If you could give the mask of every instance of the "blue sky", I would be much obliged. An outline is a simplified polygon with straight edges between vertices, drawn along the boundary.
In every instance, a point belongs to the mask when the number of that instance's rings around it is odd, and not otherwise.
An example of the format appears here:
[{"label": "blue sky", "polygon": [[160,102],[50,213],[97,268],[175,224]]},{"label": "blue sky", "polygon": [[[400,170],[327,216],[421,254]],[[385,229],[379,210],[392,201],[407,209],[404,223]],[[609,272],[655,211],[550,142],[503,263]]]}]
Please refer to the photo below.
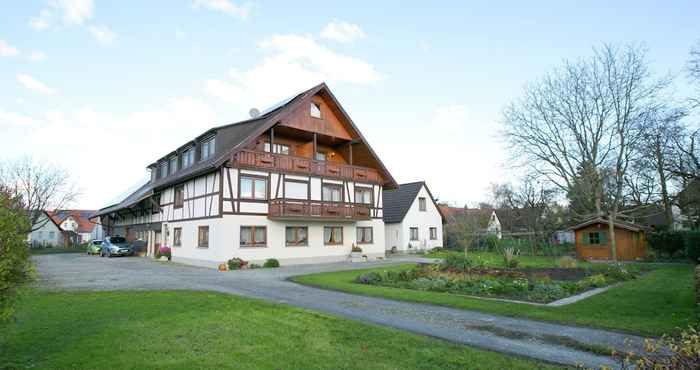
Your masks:
[{"label": "blue sky", "polygon": [[[26,153],[68,168],[83,190],[76,207],[99,208],[145,176],[146,165],[209,127],[244,119],[252,106],[263,108],[321,81],[326,81],[399,183],[426,179],[435,197],[459,204],[485,199],[488,183],[508,181],[513,177],[498,135],[502,106],[519,97],[524,85],[560,64],[563,59],[590,56],[592,48],[603,43],[645,43],[654,72],[680,75],[674,86],[680,98],[690,93],[682,72],[690,49],[700,37],[700,2],[690,1],[581,1],[445,3],[407,2],[287,2],[216,0],[146,1],[53,0],[4,3],[0,27],[0,158],[12,158]],[[101,182],[107,168],[110,182]]]}]

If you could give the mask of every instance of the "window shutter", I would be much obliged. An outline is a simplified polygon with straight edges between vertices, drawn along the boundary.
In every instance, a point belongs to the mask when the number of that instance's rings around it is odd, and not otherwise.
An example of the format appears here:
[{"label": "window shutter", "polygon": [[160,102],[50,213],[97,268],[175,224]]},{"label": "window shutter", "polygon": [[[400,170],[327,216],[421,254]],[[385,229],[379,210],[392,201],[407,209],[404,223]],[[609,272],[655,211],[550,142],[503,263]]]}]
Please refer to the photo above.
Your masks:
[{"label": "window shutter", "polygon": [[607,244],[607,233],[602,231],[599,233],[600,237],[600,244],[605,245],[603,244]]},{"label": "window shutter", "polygon": [[582,234],[582,241],[584,245],[590,245],[590,233],[586,232]]}]

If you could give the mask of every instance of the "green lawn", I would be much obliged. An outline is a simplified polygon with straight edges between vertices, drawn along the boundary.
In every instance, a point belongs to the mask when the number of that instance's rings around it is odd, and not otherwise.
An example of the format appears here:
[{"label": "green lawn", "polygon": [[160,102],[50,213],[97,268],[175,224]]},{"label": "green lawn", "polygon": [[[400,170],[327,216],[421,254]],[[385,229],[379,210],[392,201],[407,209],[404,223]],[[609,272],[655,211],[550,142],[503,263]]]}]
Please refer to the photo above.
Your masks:
[{"label": "green lawn", "polygon": [[[522,255],[517,258],[519,262],[519,267],[556,267],[557,263],[558,257],[542,256],[534,256]],[[501,254],[492,252],[472,252],[467,255],[471,258],[480,260],[490,267],[504,267],[503,257]],[[440,251],[426,254],[425,257],[432,258],[446,258],[448,254],[456,254],[463,256],[464,252],[448,251]],[[586,267],[592,265],[588,262],[582,261],[578,261],[578,267]]]},{"label": "green lawn", "polygon": [[365,295],[401,300],[441,305],[516,317],[523,317],[540,320],[606,328],[654,336],[672,332],[689,324],[698,322],[693,279],[693,265],[671,265],[652,270],[636,280],[626,282],[605,292],[573,304],[560,307],[546,307],[515,303],[500,302],[443,293],[358,284],[353,282],[356,276],[371,270],[380,271],[408,269],[413,264],[371,269],[307,275],[293,278],[300,283],[330,289]]},{"label": "green lawn", "polygon": [[515,369],[556,368],[528,360],[457,345],[388,328],[365,324],[311,311],[216,293],[180,291],[138,292],[34,292],[25,295],[17,308],[17,321],[0,330],[0,368],[18,368],[163,369],[233,368],[240,369]]}]

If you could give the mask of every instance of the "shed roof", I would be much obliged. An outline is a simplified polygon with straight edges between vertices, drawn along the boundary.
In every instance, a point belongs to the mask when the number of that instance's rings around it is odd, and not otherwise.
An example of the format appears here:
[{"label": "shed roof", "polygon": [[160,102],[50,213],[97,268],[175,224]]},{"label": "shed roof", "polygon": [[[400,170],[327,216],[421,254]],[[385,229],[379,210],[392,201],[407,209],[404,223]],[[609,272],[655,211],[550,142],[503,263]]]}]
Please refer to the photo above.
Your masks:
[{"label": "shed roof", "polygon": [[[598,224],[603,224],[607,225],[609,221],[604,217],[595,217],[576,225],[572,226],[571,229],[575,231],[591,225]],[[617,220],[613,223],[615,227],[632,231],[637,232],[645,230],[645,227],[641,225],[623,221]]]}]

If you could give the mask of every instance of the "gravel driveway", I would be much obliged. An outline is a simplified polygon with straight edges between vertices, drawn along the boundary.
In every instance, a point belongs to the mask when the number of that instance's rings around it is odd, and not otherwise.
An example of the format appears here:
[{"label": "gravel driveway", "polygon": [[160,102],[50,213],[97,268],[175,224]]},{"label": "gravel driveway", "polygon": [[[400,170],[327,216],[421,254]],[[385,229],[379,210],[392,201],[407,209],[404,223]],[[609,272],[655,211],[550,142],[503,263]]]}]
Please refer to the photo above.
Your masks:
[{"label": "gravel driveway", "polygon": [[[139,257],[109,259],[76,254],[59,254],[34,257],[38,267],[40,285],[52,289],[127,290],[162,290],[177,289],[208,290],[262,299],[325,312],[348,318],[392,327],[490,350],[523,356],[545,361],[570,365],[581,364],[597,368],[603,364],[612,364],[611,359],[577,349],[573,342],[618,348],[624,348],[624,339],[631,336],[608,331],[546,323],[523,319],[510,318],[451,308],[368,297],[304,286],[285,280],[292,276],[312,273],[356,269],[412,261],[411,258],[392,259],[385,262],[355,264],[341,263],[292,266],[275,269],[246,270],[223,273],[209,269],[155,261]],[[630,337],[636,348],[641,346],[641,337]]]}]

